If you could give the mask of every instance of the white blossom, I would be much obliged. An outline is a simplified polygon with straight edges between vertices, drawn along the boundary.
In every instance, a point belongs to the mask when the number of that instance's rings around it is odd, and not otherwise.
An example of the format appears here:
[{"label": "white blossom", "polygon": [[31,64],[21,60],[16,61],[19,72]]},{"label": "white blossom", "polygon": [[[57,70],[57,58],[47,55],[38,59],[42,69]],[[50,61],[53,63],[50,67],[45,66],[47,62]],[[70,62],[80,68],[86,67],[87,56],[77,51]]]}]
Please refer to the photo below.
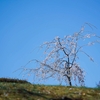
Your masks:
[{"label": "white blossom", "polygon": [[86,38],[90,38],[91,36],[91,34],[87,34],[83,37]]},{"label": "white blossom", "polygon": [[95,43],[94,42],[90,42],[89,41],[88,46],[94,45]]}]

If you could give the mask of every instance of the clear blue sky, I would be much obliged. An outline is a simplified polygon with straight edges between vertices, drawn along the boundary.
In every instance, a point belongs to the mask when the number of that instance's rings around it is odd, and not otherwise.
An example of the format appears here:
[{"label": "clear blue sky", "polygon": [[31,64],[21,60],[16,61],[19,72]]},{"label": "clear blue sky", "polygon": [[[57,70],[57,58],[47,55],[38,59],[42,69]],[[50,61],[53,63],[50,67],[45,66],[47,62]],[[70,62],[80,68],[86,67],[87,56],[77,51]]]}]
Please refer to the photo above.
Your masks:
[{"label": "clear blue sky", "polygon": [[[55,36],[59,36],[62,37],[69,34],[73,34],[73,33],[78,31],[85,22],[88,22],[96,26],[98,28],[93,30],[96,34],[100,35],[100,0],[0,0],[0,77],[3,77],[18,78],[22,79],[22,75],[19,75],[20,71],[14,73],[12,72],[24,65],[30,60],[34,58],[40,59],[40,55],[38,52],[38,48],[37,47],[43,43],[43,42],[52,40]],[[96,87],[96,82],[100,81],[100,51],[100,45],[96,45],[94,46],[85,50],[93,57],[95,61],[98,65],[94,63],[89,61],[89,60],[86,56],[82,56],[80,62],[79,62],[81,66],[86,72],[86,79],[85,77],[86,86],[92,87]],[[48,84],[59,84],[55,81],[49,80],[45,83]],[[34,48],[37,48],[37,49],[34,50]]]}]

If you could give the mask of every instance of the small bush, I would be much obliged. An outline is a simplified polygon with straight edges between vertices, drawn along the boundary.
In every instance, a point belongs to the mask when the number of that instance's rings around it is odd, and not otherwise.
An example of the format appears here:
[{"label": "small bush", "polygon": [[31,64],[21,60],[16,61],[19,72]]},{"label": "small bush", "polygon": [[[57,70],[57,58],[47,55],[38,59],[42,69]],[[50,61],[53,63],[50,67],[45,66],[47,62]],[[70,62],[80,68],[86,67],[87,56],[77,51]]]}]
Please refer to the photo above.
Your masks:
[{"label": "small bush", "polygon": [[0,78],[0,82],[6,82],[19,83],[30,83],[28,81],[24,80],[17,79],[7,78]]},{"label": "small bush", "polygon": [[100,80],[98,84],[96,84],[97,88],[100,88]]}]

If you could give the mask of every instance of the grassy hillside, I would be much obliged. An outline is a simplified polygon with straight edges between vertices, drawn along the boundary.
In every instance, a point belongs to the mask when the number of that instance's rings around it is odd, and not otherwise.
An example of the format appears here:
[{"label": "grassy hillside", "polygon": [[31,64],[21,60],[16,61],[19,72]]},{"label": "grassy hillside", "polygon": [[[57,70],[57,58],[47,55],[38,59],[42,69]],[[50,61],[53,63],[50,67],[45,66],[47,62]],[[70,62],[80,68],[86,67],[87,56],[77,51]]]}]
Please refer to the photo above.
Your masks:
[{"label": "grassy hillside", "polygon": [[78,87],[73,87],[57,86],[53,86],[37,85],[31,84],[24,80],[12,79],[7,79],[4,78],[0,79],[0,100],[100,100],[100,89]]}]

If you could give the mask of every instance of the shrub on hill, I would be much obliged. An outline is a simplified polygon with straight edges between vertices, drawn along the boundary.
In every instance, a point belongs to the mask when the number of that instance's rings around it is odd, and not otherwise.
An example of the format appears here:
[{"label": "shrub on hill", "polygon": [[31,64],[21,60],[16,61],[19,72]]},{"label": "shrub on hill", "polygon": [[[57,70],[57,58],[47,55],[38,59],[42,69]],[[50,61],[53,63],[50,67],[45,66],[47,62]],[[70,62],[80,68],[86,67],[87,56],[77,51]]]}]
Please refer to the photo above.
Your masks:
[{"label": "shrub on hill", "polygon": [[0,82],[7,82],[20,83],[30,83],[28,81],[19,79],[6,78],[0,78]]}]

